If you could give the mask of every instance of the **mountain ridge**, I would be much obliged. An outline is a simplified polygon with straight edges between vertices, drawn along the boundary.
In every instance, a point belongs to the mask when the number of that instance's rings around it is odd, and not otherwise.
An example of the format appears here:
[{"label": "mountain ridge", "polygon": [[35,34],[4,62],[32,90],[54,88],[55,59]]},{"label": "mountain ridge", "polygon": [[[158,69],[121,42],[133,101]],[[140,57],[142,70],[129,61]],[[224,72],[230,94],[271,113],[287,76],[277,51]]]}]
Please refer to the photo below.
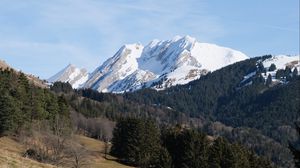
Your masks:
[{"label": "mountain ridge", "polygon": [[75,66],[75,65],[70,64],[63,69],[47,80],[48,81],[52,83],[57,81],[68,82],[75,88],[79,88],[83,83],[85,83],[88,78],[88,74],[86,69],[80,69]]},{"label": "mountain ridge", "polygon": [[[114,56],[108,59],[91,73],[85,83],[80,86],[86,88],[91,88],[100,92],[109,92],[120,93],[137,90],[142,88],[149,87],[159,90],[161,90],[172,86],[185,84],[196,79],[209,72],[223,67],[230,64],[250,58],[239,51],[213,44],[198,42],[195,38],[188,36],[176,36],[170,40],[153,40],[145,46],[137,43],[124,45],[118,50]],[[69,80],[59,80],[66,83]],[[55,82],[57,80],[51,80],[51,82]],[[76,86],[73,85],[74,88],[80,87]]]}]

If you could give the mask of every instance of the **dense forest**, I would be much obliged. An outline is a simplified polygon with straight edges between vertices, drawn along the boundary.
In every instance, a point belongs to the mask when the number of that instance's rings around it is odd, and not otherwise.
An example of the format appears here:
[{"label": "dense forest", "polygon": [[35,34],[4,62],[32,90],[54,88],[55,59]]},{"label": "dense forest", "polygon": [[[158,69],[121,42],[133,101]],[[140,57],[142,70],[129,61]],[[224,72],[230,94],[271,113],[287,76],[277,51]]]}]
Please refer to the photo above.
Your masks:
[{"label": "dense forest", "polygon": [[127,118],[121,120],[117,123],[112,141],[112,148],[111,153],[121,159],[121,161],[140,167],[175,168],[224,168],[226,167],[237,168],[241,167],[246,168],[254,167],[259,168],[269,168],[273,167],[269,161],[258,157],[253,153],[249,151],[237,144],[231,144],[225,139],[221,137],[214,139],[199,131],[182,127],[178,125],[171,127],[163,127],[160,129],[153,121],[142,119]]},{"label": "dense forest", "polygon": [[[269,71],[260,63],[271,56],[263,56],[250,59],[222,68],[186,85],[172,87],[162,91],[148,89],[122,94],[100,93],[90,89],[73,90],[70,84],[58,82],[54,83],[49,89],[38,87],[30,83],[28,79],[23,73],[8,69],[1,69],[0,74],[0,136],[15,136],[30,145],[26,154],[37,160],[57,165],[61,162],[63,153],[69,151],[59,150],[70,148],[65,141],[74,134],[81,134],[107,142],[112,141],[111,154],[117,157],[121,162],[131,165],[143,167],[274,167],[293,167],[294,163],[291,150],[297,151],[299,144],[298,135],[295,126],[300,120],[300,78],[295,71],[288,67],[283,70],[278,70],[276,76],[282,82],[272,82],[269,76],[266,80],[260,75]],[[48,153],[35,144],[29,144],[32,137],[42,142],[54,141],[50,147],[56,154]],[[254,72],[255,76],[245,80],[244,76]]]},{"label": "dense forest", "polygon": [[[292,156],[288,149],[288,142],[296,142],[297,138],[297,133],[295,129],[295,123],[300,122],[300,78],[295,67],[292,72],[292,69],[288,67],[277,71],[276,78],[282,80],[279,82],[267,83],[261,74],[269,70],[265,68],[261,62],[271,56],[264,56],[254,58],[236,63],[216,71],[186,85],[180,86],[175,86],[160,92],[149,89],[124,94],[125,99],[147,104],[158,104],[161,106],[166,106],[183,113],[189,117],[203,118],[206,122],[203,127],[204,131],[212,135],[223,135],[235,142],[239,142],[254,149],[258,153],[269,157],[274,162],[282,166],[286,166],[292,164]],[[244,76],[254,72],[256,74],[250,78],[245,80]],[[269,144],[264,143],[267,138]],[[207,121],[215,122],[213,124]]]},{"label": "dense forest", "polygon": [[55,129],[55,121],[58,119],[67,123],[70,123],[69,106],[66,100],[63,95],[59,96],[56,95],[49,90],[40,88],[30,84],[26,76],[22,73],[17,73],[11,69],[7,69],[3,70],[0,70],[0,123],[0,134],[6,134],[6,132],[12,132],[16,133],[20,132],[24,128],[29,127],[37,121],[45,120],[49,122],[53,130]]},{"label": "dense forest", "polygon": [[[285,69],[277,71],[276,78],[283,82],[273,82],[263,78],[262,74],[277,67],[271,66],[271,69],[266,69],[261,62],[272,56],[263,56],[254,58],[233,64],[216,71],[186,85],[172,87],[162,91],[158,91],[150,89],[145,89],[130,93],[126,93],[119,95],[100,93],[90,90],[80,90],[76,92],[80,95],[95,100],[102,103],[112,103],[115,109],[119,109],[120,115],[131,114],[128,116],[140,116],[145,115],[156,120],[161,123],[186,124],[192,127],[199,127],[205,132],[213,136],[224,136],[232,142],[238,142],[250,148],[260,155],[266,156],[276,163],[284,167],[290,167],[293,163],[292,156],[288,148],[288,142],[297,143],[297,133],[295,129],[295,123],[299,122],[300,112],[299,95],[300,91],[300,80],[295,68],[293,71],[288,67]],[[254,72],[257,74],[244,81],[244,76]],[[140,108],[144,109],[142,114]],[[154,109],[149,111],[146,109]]]}]

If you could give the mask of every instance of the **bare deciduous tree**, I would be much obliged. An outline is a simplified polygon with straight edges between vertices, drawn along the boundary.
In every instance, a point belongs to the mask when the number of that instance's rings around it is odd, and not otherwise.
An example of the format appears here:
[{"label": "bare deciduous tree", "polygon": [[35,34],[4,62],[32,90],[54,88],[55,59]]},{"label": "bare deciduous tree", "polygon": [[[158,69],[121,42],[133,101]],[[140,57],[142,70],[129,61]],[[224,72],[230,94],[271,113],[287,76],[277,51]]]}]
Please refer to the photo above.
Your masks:
[{"label": "bare deciduous tree", "polygon": [[89,152],[82,146],[78,143],[76,141],[73,137],[72,139],[68,145],[68,157],[70,164],[70,166],[74,168],[78,168],[89,167],[89,162],[87,158],[89,154]]}]

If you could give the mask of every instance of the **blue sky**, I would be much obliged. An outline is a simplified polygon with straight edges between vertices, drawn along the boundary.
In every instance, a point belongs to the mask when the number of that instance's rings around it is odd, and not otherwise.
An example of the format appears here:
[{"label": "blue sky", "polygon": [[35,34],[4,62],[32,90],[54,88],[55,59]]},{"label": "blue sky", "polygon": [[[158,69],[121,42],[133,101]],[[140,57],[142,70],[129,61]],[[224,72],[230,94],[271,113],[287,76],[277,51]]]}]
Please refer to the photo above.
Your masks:
[{"label": "blue sky", "polygon": [[0,0],[0,59],[4,60],[14,67],[28,73],[32,73],[43,78],[48,78],[70,63],[86,68],[91,71],[116,52],[123,44],[140,42],[145,45],[153,39],[170,39],[176,35],[189,35],[195,37],[198,41],[212,43],[232,48],[243,52],[251,57],[266,54],[299,54],[299,0],[263,0],[257,1],[247,0],[147,0],[31,0]]}]

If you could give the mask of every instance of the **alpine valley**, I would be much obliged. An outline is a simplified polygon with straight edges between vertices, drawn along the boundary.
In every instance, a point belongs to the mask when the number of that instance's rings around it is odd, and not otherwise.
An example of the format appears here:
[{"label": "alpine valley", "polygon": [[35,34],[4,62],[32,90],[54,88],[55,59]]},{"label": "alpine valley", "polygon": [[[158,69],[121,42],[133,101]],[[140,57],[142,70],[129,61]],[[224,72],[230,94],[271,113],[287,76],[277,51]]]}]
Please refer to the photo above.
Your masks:
[{"label": "alpine valley", "polygon": [[197,168],[277,168],[294,168],[300,165],[299,155],[300,115],[300,56],[281,55],[247,56],[239,51],[213,44],[201,43],[189,36],[181,37],[177,36],[170,40],[153,40],[148,45],[134,44],[124,45],[110,58],[90,73],[71,64],[47,80],[41,80],[33,75],[24,74],[0,60],[0,152],[6,154],[0,157],[0,168],[9,157],[16,167],[46,167],[50,165],[34,166],[42,163],[65,167],[79,167],[83,165],[90,167],[129,167],[180,168],[184,167]]}]

